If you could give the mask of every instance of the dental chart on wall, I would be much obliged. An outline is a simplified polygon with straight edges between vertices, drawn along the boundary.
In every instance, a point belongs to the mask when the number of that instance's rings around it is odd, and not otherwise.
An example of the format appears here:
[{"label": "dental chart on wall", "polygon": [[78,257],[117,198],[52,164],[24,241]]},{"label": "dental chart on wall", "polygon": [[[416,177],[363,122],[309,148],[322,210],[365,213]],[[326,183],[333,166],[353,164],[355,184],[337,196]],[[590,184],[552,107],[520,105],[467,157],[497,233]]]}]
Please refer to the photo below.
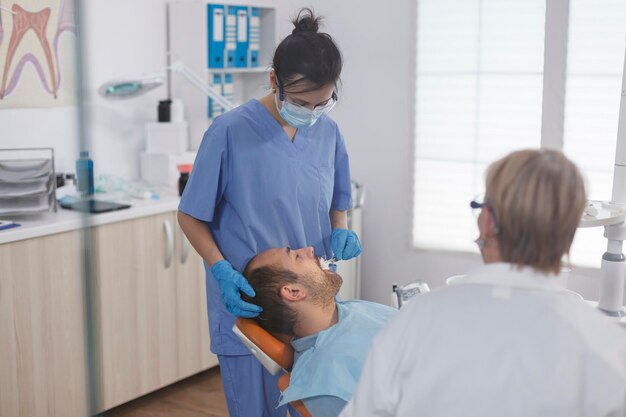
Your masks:
[{"label": "dental chart on wall", "polygon": [[0,1],[0,108],[49,107],[73,105],[76,101],[74,50],[76,38],[75,9],[74,0],[30,0],[8,1]]}]

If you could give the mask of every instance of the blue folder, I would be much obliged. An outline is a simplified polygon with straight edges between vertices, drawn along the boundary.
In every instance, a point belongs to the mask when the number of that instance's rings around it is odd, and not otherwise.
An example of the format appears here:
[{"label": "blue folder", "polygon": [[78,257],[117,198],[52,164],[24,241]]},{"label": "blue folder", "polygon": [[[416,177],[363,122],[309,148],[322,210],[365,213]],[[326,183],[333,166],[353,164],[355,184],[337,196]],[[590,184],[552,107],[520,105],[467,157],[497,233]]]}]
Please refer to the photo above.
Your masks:
[{"label": "blue folder", "polygon": [[236,60],[235,67],[248,67],[249,25],[249,20],[248,18],[249,8],[245,6],[235,6],[236,13],[237,29],[236,54]]},{"label": "blue folder", "polygon": [[249,58],[249,67],[259,67],[259,58],[260,36],[260,9],[256,7],[250,7],[249,32],[249,49],[250,53]]},{"label": "blue folder", "polygon": [[[222,108],[214,99],[208,98],[208,118],[212,119],[218,116],[224,112]],[[212,80],[211,84],[214,91],[220,94],[224,93],[223,92],[222,81],[222,74],[212,74]]]},{"label": "blue folder", "polygon": [[237,34],[237,6],[227,6],[226,21],[226,32],[225,53],[227,61],[226,63],[226,67],[236,67]]},{"label": "blue folder", "polygon": [[[223,97],[232,103],[234,98],[234,93],[233,74],[229,73],[225,73],[223,77],[222,89],[222,93]],[[224,111],[223,107],[222,109],[222,113]]]},{"label": "blue folder", "polygon": [[223,5],[207,4],[208,22],[208,68],[224,68],[225,34],[225,8]]}]

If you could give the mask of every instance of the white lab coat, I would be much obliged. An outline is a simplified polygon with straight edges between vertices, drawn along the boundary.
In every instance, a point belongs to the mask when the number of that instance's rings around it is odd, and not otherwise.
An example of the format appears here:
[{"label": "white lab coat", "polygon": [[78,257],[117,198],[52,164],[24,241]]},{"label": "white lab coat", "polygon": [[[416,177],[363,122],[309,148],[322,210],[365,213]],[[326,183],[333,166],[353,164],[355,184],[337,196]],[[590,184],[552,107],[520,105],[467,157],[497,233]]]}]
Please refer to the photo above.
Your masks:
[{"label": "white lab coat", "polygon": [[460,417],[529,417],[626,416],[626,330],[585,303],[575,294],[558,286],[555,277],[537,273],[527,268],[520,271],[502,263],[484,266],[453,285],[418,297],[403,309],[375,339],[353,398],[343,411],[341,417],[393,416]]}]

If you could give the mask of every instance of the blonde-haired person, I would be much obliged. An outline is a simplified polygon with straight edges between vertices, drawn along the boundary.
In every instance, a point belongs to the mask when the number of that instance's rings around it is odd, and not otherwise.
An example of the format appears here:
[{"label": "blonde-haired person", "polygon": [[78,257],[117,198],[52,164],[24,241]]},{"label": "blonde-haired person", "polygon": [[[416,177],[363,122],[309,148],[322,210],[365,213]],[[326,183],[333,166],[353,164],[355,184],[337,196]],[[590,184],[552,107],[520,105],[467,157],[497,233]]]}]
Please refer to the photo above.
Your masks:
[{"label": "blonde-haired person", "polygon": [[613,321],[587,305],[576,295],[563,289],[556,283],[563,257],[568,254],[586,199],[583,180],[577,167],[558,151],[542,149],[514,152],[492,164],[487,171],[485,201],[472,202],[472,207],[481,209],[477,224],[480,234],[477,240],[485,265],[450,286],[419,297],[400,312],[375,339],[353,398],[342,413],[341,417],[392,416],[479,416],[483,417],[534,416],[626,416],[626,332]]}]

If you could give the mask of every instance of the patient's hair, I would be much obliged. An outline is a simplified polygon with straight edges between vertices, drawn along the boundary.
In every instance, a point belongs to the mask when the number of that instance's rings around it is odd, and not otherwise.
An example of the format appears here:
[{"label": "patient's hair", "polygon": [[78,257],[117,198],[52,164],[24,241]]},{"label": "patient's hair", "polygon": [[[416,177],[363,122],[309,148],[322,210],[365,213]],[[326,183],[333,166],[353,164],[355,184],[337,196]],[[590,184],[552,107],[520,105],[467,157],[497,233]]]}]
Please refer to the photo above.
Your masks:
[{"label": "patient's hair", "polygon": [[253,318],[261,327],[271,333],[285,334],[291,336],[295,336],[294,331],[294,327],[296,323],[296,312],[289,307],[280,295],[280,290],[284,285],[298,282],[298,276],[292,272],[284,269],[269,265],[256,268],[250,271],[246,269],[245,274],[248,281],[253,288],[256,294],[254,298],[248,296],[242,292],[242,299],[247,302],[261,306],[263,310],[259,316]]},{"label": "patient's hair", "polygon": [[490,165],[487,173],[485,203],[494,211],[498,230],[497,240],[502,261],[522,266],[530,266],[539,271],[559,274],[563,256],[568,255],[579,222],[586,203],[586,196],[584,182],[579,169],[559,151],[546,149],[516,151]]}]

